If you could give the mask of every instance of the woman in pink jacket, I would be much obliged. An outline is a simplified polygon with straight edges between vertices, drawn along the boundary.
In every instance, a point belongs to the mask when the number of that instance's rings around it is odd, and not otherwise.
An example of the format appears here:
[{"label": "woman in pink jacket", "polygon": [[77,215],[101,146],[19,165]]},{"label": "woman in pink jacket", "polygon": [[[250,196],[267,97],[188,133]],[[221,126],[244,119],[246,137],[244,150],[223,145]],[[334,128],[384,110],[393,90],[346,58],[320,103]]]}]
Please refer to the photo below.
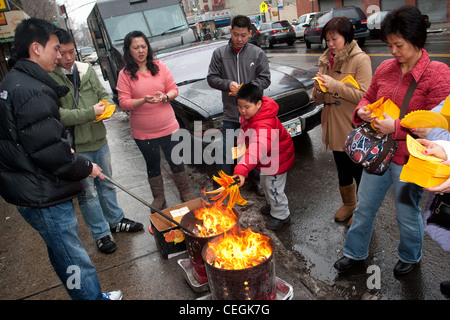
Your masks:
[{"label": "woman in pink jacket", "polygon": [[[344,250],[344,256],[333,265],[340,272],[350,269],[357,261],[361,261],[367,258],[376,214],[389,188],[392,184],[400,238],[398,249],[398,261],[394,268],[394,275],[399,276],[409,273],[420,260],[422,255],[423,231],[420,203],[423,192],[423,188],[411,183],[401,182],[399,178],[403,166],[407,161],[409,155],[406,145],[406,135],[410,132],[400,126],[400,119],[395,120],[385,114],[386,120],[376,120],[375,128],[384,134],[392,134],[393,139],[397,141],[398,148],[389,167],[383,175],[376,175],[363,172],[358,192],[358,203],[353,215],[353,222],[347,234]],[[365,106],[378,100],[382,97],[391,99],[397,106],[401,106],[407,90],[413,78],[418,83],[407,110],[407,114],[418,109],[430,110],[441,102],[450,92],[450,69],[446,64],[434,61],[430,63],[427,52],[423,49],[426,39],[426,27],[421,12],[415,6],[403,6],[389,13],[382,22],[381,29],[382,40],[386,42],[394,59],[385,60],[377,69],[366,93],[354,112],[353,119],[354,123],[359,125],[365,121],[372,122],[371,111],[366,111]]]},{"label": "woman in pink jacket", "polygon": [[125,36],[124,43],[124,58],[126,65],[119,73],[117,88],[119,95],[119,101],[121,109],[131,111],[130,118],[131,133],[146,162],[148,178],[153,196],[152,206],[160,211],[165,205],[164,185],[160,165],[160,147],[172,171],[174,180],[184,202],[194,198],[190,191],[189,183],[183,163],[177,165],[172,160],[171,155],[175,142],[171,140],[171,135],[180,128],[173,110],[169,102],[175,99],[178,94],[178,88],[170,71],[163,62],[155,59],[147,38],[141,31],[132,31]]}]

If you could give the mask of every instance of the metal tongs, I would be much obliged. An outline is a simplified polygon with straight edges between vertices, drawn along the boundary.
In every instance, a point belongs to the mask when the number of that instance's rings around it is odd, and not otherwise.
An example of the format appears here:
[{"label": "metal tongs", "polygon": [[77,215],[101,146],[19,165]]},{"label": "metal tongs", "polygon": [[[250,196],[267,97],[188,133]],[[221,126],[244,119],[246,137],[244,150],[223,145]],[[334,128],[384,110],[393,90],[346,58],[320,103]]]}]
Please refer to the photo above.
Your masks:
[{"label": "metal tongs", "polygon": [[108,181],[124,191],[139,201],[171,222],[179,227],[185,232],[192,236],[196,236],[194,233],[176,221],[159,210],[155,208],[149,203],[140,197],[130,191],[106,175],[103,174],[104,178]]}]

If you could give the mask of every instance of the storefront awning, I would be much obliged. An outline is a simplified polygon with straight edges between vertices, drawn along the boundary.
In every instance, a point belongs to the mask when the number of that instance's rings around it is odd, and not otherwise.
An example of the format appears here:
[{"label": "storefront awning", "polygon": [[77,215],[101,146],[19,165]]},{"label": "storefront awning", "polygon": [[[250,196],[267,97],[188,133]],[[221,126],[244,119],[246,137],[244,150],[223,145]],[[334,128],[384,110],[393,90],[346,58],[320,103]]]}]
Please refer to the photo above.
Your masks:
[{"label": "storefront awning", "polygon": [[4,16],[4,18],[6,21],[6,25],[1,25],[0,28],[0,43],[13,42],[15,33],[16,26],[24,19],[29,18],[29,17],[24,11],[20,10],[12,10],[14,11],[9,11],[3,12]]}]

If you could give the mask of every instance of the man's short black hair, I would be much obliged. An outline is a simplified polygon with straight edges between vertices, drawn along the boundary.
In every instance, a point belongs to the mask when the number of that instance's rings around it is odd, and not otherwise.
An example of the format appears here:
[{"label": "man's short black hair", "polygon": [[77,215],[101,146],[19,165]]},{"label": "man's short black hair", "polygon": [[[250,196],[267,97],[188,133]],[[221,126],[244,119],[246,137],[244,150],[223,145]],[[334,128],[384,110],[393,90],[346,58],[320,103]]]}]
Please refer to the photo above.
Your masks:
[{"label": "man's short black hair", "polygon": [[45,47],[51,35],[54,34],[56,35],[57,27],[47,21],[41,19],[35,18],[29,18],[23,20],[17,25],[14,39],[15,55],[18,59],[25,58],[29,58],[29,50],[30,46],[33,42],[37,42]]},{"label": "man's short black hair", "polygon": [[405,39],[405,40],[421,50],[424,47],[427,36],[426,24],[422,14],[417,7],[410,5],[405,5],[388,13],[382,21],[380,35],[382,41],[387,42],[387,37],[391,35],[398,35]]},{"label": "man's short black hair", "polygon": [[73,38],[70,33],[66,30],[61,28],[58,28],[57,33],[58,38],[60,43],[61,44],[66,45],[64,44],[74,43]]},{"label": "man's short black hair", "polygon": [[233,28],[235,26],[241,28],[247,28],[249,31],[251,26],[251,21],[249,17],[242,15],[238,15],[234,17],[231,22],[231,28]]},{"label": "man's short black hair", "polygon": [[254,104],[258,103],[258,101],[262,100],[263,96],[263,91],[257,86],[253,84],[249,83],[241,86],[241,87],[238,91],[236,97],[236,99],[241,99],[250,102]]}]

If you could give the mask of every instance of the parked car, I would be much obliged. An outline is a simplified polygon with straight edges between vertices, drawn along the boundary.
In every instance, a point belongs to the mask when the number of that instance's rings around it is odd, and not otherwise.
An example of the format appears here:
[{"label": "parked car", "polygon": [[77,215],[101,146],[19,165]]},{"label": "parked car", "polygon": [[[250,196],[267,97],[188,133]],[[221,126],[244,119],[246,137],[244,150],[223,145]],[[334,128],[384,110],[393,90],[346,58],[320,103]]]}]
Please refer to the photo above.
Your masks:
[{"label": "parked car", "polygon": [[293,26],[286,20],[280,20],[282,21],[277,21],[262,23],[260,24],[256,40],[259,45],[263,45],[267,48],[272,48],[274,44],[285,43],[291,46],[293,45],[296,39],[295,32]]},{"label": "parked car", "polygon": [[260,36],[259,37],[260,32],[257,27],[257,26],[252,23],[250,28],[251,34],[249,38],[248,42],[254,44],[258,46],[261,46],[261,44],[259,40]]},{"label": "parked car", "polygon": [[431,24],[431,22],[429,20],[429,16],[427,15],[423,15],[424,21],[425,19],[426,27],[429,28],[430,28]]},{"label": "parked car", "polygon": [[[380,34],[381,27],[381,23],[389,11],[378,11],[369,16],[367,20],[367,26],[370,32],[370,36],[374,38],[378,38]],[[423,15],[424,20],[428,29],[431,25],[428,15]]]},{"label": "parked car", "polygon": [[296,38],[299,39],[303,39],[304,37],[304,33],[305,29],[309,24],[310,20],[319,12],[314,12],[312,13],[308,13],[303,15],[299,17],[296,21],[292,22],[293,27],[294,25],[294,30],[296,34]]},{"label": "parked car", "polygon": [[351,6],[347,6],[345,7],[333,8],[322,11],[315,16],[310,22],[309,26],[306,28],[304,37],[306,46],[309,49],[312,43],[321,44],[324,49],[327,47],[325,39],[321,39],[322,30],[326,23],[333,18],[343,16],[349,18],[353,25],[354,29],[354,39],[357,40],[359,45],[364,45],[366,38],[370,35],[370,31],[367,28],[367,18],[363,11],[359,7]]},{"label": "parked car", "polygon": [[[179,89],[179,93],[176,99],[171,103],[180,126],[189,132],[194,145],[200,143],[205,147],[211,143],[211,138],[218,134],[222,126],[223,113],[222,94],[219,90],[211,88],[206,81],[209,64],[213,51],[219,47],[229,43],[225,40],[215,40],[211,41],[187,44],[183,48],[158,54],[156,58],[163,61],[171,71]],[[283,124],[293,136],[300,135],[320,124],[320,120],[323,104],[317,104],[311,100],[312,94],[314,73],[302,69],[270,63],[271,79],[271,85],[264,91],[264,95],[272,97],[280,106],[278,116]],[[220,137],[215,137],[214,144],[222,143]]]},{"label": "parked car", "polygon": [[81,60],[84,61],[85,61],[85,59],[93,53],[96,51],[91,47],[82,47],[78,49],[80,56]]},{"label": "parked car", "polygon": [[84,62],[88,62],[92,64],[93,65],[94,65],[99,62],[98,59],[97,53],[94,51],[92,54],[84,58]]},{"label": "parked car", "polygon": [[370,36],[374,38],[378,38],[380,33],[380,30],[381,22],[389,11],[379,11],[374,13],[367,18],[367,28],[369,29],[370,35]]}]

